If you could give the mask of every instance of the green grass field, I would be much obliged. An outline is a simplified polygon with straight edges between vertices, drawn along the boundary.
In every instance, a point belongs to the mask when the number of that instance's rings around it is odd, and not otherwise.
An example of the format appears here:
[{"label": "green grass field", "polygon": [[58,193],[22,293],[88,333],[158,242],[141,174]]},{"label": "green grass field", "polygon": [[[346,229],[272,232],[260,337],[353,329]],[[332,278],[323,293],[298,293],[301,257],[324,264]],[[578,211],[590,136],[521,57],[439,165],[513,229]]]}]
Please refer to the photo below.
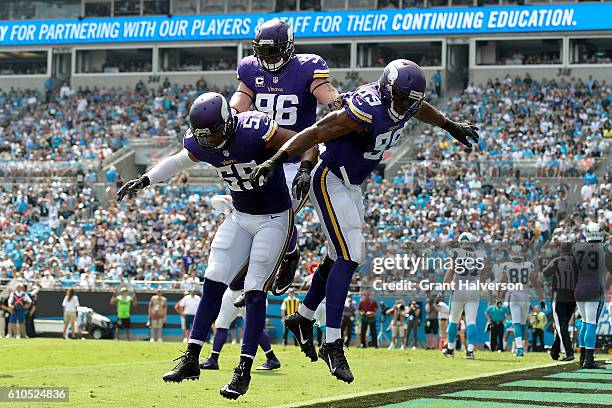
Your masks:
[{"label": "green grass field", "polygon": [[[178,356],[184,344],[113,341],[42,339],[0,339],[0,387],[69,387],[69,403],[60,403],[60,407],[203,407],[223,407],[228,406],[259,407],[298,406],[385,391],[389,392],[506,372],[550,365],[551,361],[546,353],[529,354],[525,359],[515,359],[508,353],[477,352],[477,360],[469,361],[461,352],[453,359],[445,359],[436,351],[413,350],[360,349],[352,348],[347,351],[347,356],[356,379],[351,385],[345,384],[332,377],[323,362],[310,363],[295,347],[276,346],[275,351],[284,366],[275,372],[254,372],[248,393],[237,401],[228,401],[219,396],[219,389],[230,379],[232,370],[238,359],[239,346],[226,345],[220,359],[221,370],[203,372],[199,381],[189,381],[178,384],[165,384],[160,376],[174,366],[172,359]],[[3,404],[7,406],[57,407],[59,403],[31,403],[27,404]],[[207,356],[211,346],[206,344],[203,354]],[[256,366],[263,362],[263,355],[258,355]]]}]

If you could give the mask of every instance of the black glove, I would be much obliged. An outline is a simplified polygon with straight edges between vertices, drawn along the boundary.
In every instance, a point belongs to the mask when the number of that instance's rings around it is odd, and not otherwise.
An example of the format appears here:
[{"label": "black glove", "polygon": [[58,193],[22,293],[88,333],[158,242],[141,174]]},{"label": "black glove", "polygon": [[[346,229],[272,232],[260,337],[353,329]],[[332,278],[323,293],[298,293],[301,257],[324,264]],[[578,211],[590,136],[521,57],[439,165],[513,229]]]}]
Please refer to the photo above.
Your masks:
[{"label": "black glove", "polygon": [[442,129],[446,130],[451,136],[461,143],[466,147],[465,152],[472,152],[472,143],[478,144],[479,140],[479,136],[477,132],[479,128],[472,124],[468,122],[464,123],[460,123],[452,121],[447,119],[445,124],[442,127]]},{"label": "black glove", "polygon": [[143,175],[138,178],[134,179],[127,182],[121,187],[117,193],[117,201],[121,201],[128,194],[135,193],[141,190],[150,185],[150,179],[145,175]]},{"label": "black glove", "polygon": [[308,194],[310,187],[310,182],[311,178],[310,174],[313,167],[314,167],[313,163],[306,161],[302,161],[300,166],[293,180],[292,187],[292,194],[294,199],[300,200]]},{"label": "black glove", "polygon": [[546,310],[546,303],[543,299],[540,303],[541,311],[542,311]]},{"label": "black glove", "polygon": [[285,162],[288,157],[287,152],[283,150],[280,150],[271,158],[256,166],[251,173],[249,178],[252,185],[254,189],[258,189],[262,187],[269,182],[275,171],[278,166]]}]

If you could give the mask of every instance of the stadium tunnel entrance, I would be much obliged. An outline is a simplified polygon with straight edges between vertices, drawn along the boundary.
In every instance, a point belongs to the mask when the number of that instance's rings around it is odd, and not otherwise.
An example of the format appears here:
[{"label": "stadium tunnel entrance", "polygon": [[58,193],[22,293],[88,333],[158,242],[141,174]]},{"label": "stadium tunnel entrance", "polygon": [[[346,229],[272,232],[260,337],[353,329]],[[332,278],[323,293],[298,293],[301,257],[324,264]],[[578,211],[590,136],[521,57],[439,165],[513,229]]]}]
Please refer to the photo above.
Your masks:
[{"label": "stadium tunnel entrance", "polygon": [[469,84],[469,45],[466,39],[451,39],[448,43],[447,47],[446,81],[447,87],[446,92],[451,93],[458,92],[466,88]]}]

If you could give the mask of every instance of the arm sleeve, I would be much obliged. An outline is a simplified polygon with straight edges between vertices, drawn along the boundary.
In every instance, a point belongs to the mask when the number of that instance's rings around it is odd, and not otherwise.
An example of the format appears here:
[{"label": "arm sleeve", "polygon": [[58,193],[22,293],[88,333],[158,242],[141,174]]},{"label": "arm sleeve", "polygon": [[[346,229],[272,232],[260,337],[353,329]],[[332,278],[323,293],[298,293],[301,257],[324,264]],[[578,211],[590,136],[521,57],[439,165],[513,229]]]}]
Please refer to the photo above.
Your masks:
[{"label": "arm sleeve", "polygon": [[190,159],[187,148],[178,153],[165,158],[158,163],[150,170],[146,174],[150,181],[151,185],[161,182],[180,172],[190,168],[197,164]]}]

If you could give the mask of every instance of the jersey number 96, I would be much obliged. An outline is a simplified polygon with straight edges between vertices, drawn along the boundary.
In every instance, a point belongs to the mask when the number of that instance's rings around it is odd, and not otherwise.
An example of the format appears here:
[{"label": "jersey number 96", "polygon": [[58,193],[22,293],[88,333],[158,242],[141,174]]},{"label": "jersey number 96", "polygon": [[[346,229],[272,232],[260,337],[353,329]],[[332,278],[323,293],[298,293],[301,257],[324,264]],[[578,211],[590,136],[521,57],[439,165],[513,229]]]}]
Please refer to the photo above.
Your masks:
[{"label": "jersey number 96", "polygon": [[262,93],[257,93],[255,101],[255,106],[258,111],[266,113],[271,117],[281,126],[294,125],[297,120],[297,107],[299,103],[297,95],[282,95]]}]

